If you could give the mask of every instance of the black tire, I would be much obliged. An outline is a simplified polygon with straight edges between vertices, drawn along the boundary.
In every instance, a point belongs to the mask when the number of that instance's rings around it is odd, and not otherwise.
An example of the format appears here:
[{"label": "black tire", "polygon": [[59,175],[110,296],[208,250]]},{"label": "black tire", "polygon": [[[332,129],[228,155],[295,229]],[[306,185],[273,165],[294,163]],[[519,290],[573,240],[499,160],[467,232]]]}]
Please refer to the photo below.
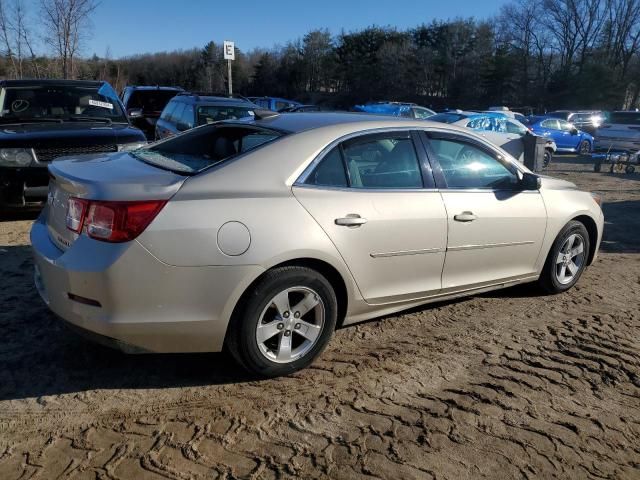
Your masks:
[{"label": "black tire", "polygon": [[625,171],[627,174],[631,174],[635,172],[635,167],[632,165],[627,165],[625,169]]},{"label": "black tire", "polygon": [[610,169],[610,173],[615,173],[616,165],[616,163],[611,163]]},{"label": "black tire", "polygon": [[[586,268],[590,249],[590,241],[587,229],[582,222],[575,221],[570,221],[559,233],[550,250],[540,277],[538,281],[539,285],[547,292],[553,294],[561,293],[569,289],[575,285]],[[556,272],[557,265],[556,261],[565,242],[570,236],[576,234],[580,235],[583,241],[584,259],[577,272],[569,283],[564,284],[559,281]]]},{"label": "black tire", "polygon": [[[329,342],[337,323],[338,308],[336,295],[331,285],[325,277],[313,269],[296,266],[286,266],[268,271],[252,289],[242,299],[243,305],[235,313],[230,323],[225,346],[231,355],[248,371],[261,377],[273,377],[287,375],[307,367],[319,356]],[[320,334],[310,350],[301,357],[288,363],[278,363],[267,358],[261,351],[256,338],[256,330],[262,314],[276,295],[291,287],[304,287],[310,289],[320,297],[324,308],[324,321]]]},{"label": "black tire", "polygon": [[578,151],[579,155],[588,155],[591,151],[591,145],[589,141],[588,140],[584,140],[580,143]]},{"label": "black tire", "polygon": [[545,149],[543,160],[543,168],[547,168],[551,161],[553,157],[553,151],[550,149]]},{"label": "black tire", "polygon": [[597,173],[601,172],[601,168],[602,164],[601,161],[597,161],[594,165],[594,172],[598,172]]}]

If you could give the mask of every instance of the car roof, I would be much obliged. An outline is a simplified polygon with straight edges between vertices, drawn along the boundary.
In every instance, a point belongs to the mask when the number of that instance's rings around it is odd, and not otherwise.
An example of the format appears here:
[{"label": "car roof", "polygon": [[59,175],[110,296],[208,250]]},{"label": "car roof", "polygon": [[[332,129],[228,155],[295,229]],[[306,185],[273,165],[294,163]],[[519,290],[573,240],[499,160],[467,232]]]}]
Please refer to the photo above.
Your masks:
[{"label": "car roof", "polygon": [[187,93],[183,94],[179,94],[170,101],[181,101],[184,103],[196,104],[200,105],[204,104],[219,105],[242,106],[258,107],[246,99],[238,98],[234,98],[209,95],[202,95]]},{"label": "car roof", "polygon": [[[343,126],[351,130],[356,131],[368,129],[401,127],[410,128],[422,128],[428,126],[442,129],[445,124],[438,122],[432,122],[427,119],[415,119],[385,115],[379,115],[360,112],[325,112],[275,113],[261,118],[257,110],[258,118],[226,121],[221,123],[242,124],[249,124],[264,128],[278,130],[289,133],[294,133],[335,126]],[[460,131],[469,133],[469,130],[457,127],[451,127]]]},{"label": "car roof", "polygon": [[57,79],[53,80],[49,79],[44,80],[42,79],[30,79],[28,80],[0,80],[0,87],[50,86],[85,86],[100,87],[108,82],[103,81],[83,80],[75,80]]}]

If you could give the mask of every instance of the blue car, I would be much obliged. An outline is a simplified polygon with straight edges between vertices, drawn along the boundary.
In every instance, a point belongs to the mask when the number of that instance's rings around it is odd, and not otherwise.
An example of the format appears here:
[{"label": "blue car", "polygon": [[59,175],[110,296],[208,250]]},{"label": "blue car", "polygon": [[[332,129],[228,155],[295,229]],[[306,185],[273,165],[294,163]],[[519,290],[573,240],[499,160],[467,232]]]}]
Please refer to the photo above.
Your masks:
[{"label": "blue car", "polygon": [[426,119],[436,114],[431,110],[413,103],[391,102],[376,102],[363,105],[355,105],[353,109],[354,111],[385,115],[395,116],[407,118]]},{"label": "blue car", "polygon": [[582,155],[587,155],[592,151],[594,142],[594,137],[587,133],[579,130],[571,123],[559,118],[539,116],[535,116],[527,118],[527,125],[535,134],[547,137],[555,141],[558,152],[567,152],[578,153]]}]

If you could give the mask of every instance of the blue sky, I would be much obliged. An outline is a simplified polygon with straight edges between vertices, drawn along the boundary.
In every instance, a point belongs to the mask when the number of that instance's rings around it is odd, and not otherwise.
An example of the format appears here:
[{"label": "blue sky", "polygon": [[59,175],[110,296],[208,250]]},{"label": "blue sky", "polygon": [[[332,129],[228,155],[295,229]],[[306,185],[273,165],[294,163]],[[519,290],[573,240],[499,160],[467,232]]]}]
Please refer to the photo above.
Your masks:
[{"label": "blue sky", "polygon": [[86,43],[83,54],[104,56],[108,46],[113,59],[139,53],[202,47],[209,41],[221,42],[226,39],[235,41],[237,47],[244,51],[257,47],[269,48],[303,36],[308,30],[326,27],[335,35],[343,29],[347,31],[359,29],[374,24],[384,26],[388,25],[403,29],[436,19],[463,17],[487,18],[493,16],[507,0],[355,0],[245,0],[241,1],[199,0],[103,0],[93,16],[92,36]]}]

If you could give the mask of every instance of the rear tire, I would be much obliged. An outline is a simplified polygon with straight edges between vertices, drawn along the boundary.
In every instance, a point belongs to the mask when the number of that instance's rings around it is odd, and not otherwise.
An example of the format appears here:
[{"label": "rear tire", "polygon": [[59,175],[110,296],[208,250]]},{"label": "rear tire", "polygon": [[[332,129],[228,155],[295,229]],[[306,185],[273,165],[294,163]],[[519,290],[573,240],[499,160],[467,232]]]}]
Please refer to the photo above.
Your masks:
[{"label": "rear tire", "polygon": [[320,354],[329,342],[336,325],[338,308],[336,295],[331,285],[326,278],[316,271],[305,267],[289,266],[274,269],[266,273],[247,295],[241,300],[244,304],[234,315],[231,321],[226,341],[226,348],[237,361],[248,371],[262,377],[273,377],[287,375],[304,368],[311,364]]},{"label": "rear tire", "polygon": [[545,151],[543,159],[543,168],[547,168],[551,161],[553,157],[553,151],[550,149],[545,149]]},{"label": "rear tire", "polygon": [[573,287],[580,277],[586,267],[590,248],[590,241],[588,233],[583,223],[576,221],[570,221],[559,233],[550,250],[538,283],[547,292],[553,294],[561,293]]}]

